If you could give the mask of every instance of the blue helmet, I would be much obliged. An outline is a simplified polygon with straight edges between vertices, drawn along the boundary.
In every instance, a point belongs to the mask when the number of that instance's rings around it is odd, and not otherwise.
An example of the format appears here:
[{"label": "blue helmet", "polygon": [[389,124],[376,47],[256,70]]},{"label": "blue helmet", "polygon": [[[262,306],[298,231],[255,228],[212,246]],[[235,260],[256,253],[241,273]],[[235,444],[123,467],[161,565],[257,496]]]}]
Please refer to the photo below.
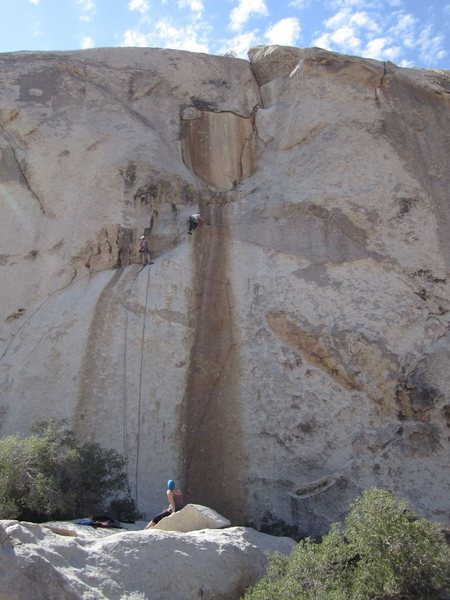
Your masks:
[{"label": "blue helmet", "polygon": [[173,490],[176,486],[175,481],[173,480],[168,480],[167,485],[167,489],[169,490]]}]

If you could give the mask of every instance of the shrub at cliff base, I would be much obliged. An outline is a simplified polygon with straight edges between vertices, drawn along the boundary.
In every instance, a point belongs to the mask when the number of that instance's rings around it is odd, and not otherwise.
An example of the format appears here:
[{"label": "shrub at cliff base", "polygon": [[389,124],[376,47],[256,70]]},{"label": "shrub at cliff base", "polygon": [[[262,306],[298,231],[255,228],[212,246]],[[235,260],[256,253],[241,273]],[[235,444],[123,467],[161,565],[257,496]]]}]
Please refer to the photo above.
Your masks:
[{"label": "shrub at cliff base", "polygon": [[139,517],[135,504],[128,491],[124,460],[117,452],[111,449],[105,449],[93,442],[77,444],[73,433],[67,427],[65,421],[38,422],[33,428],[31,436],[22,438],[17,435],[0,438],[0,518],[39,521],[54,519],[70,519],[106,511],[111,512],[111,508],[116,510],[115,517],[121,520],[133,520]]},{"label": "shrub at cliff base", "polygon": [[278,555],[272,557],[266,577],[245,593],[244,600],[250,600],[420,600],[447,597],[441,595],[450,588],[450,552],[439,525],[417,517],[410,511],[405,503],[397,500],[386,490],[372,489],[367,491],[354,502],[343,528],[335,523],[319,544],[308,538],[300,542],[289,557]]}]

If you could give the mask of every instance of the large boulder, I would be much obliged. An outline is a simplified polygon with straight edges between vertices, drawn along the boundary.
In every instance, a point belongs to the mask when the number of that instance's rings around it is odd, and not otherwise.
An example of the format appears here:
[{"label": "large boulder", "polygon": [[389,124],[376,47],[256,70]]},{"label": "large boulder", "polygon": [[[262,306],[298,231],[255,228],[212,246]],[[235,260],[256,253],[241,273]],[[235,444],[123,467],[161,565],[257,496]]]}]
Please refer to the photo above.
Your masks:
[{"label": "large boulder", "polygon": [[[101,537],[73,537],[56,534],[46,527],[26,522],[0,522],[0,600],[106,600],[132,599],[139,600],[238,600],[245,589],[264,574],[268,553],[277,551],[287,555],[295,544],[290,538],[279,538],[260,533],[250,528],[234,527],[223,530],[203,530],[187,534],[155,530],[127,531]],[[84,526],[70,525],[76,529]]]},{"label": "large boulder", "polygon": [[157,529],[167,531],[187,532],[204,529],[217,529],[231,526],[230,521],[215,511],[205,506],[194,504],[188,504],[182,509],[161,520],[155,527]]}]

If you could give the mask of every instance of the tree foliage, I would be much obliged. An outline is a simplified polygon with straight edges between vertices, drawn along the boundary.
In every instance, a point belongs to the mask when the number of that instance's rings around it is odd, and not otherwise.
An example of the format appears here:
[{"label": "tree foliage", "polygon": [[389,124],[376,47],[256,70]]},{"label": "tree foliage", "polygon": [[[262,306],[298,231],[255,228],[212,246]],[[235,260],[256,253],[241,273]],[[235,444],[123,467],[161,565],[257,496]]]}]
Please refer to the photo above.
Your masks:
[{"label": "tree foliage", "polygon": [[416,517],[403,501],[399,501],[387,491],[374,488],[365,492],[355,501],[343,527],[335,523],[319,543],[309,539],[301,540],[288,558],[276,553],[271,559],[266,576],[245,594],[244,600],[417,600],[441,598],[440,594],[450,588],[450,551],[438,524]]},{"label": "tree foliage", "polygon": [[139,516],[129,492],[124,460],[115,450],[102,448],[99,444],[92,442],[77,444],[73,433],[67,427],[65,421],[40,421],[34,425],[30,436],[23,438],[16,435],[0,438],[0,518],[41,521],[51,519],[67,519],[111,510],[111,503],[115,503],[115,507],[127,508],[122,514],[114,513],[117,518],[131,521]]}]

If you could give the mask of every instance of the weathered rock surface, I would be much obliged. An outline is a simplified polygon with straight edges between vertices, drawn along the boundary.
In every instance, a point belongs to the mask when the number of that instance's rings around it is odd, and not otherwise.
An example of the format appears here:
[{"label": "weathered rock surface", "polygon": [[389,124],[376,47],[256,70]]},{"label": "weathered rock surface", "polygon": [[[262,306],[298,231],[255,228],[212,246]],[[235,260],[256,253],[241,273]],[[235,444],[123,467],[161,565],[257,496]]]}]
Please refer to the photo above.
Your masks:
[{"label": "weathered rock surface", "polygon": [[[131,486],[141,509],[153,515],[165,504],[163,485],[169,476],[178,480],[189,502],[205,504],[239,522],[292,526],[315,535],[344,514],[355,495],[370,485],[384,486],[411,502],[420,513],[448,523],[450,394],[449,352],[450,176],[450,73],[418,70],[312,49],[273,47],[254,48],[249,61],[158,49],[107,49],[60,53],[0,54],[0,118],[1,434],[25,430],[35,417],[67,417],[81,439],[95,439],[126,454]],[[146,227],[155,264],[140,270],[137,241]],[[206,220],[191,237],[186,235],[187,216],[198,209]]]},{"label": "weathered rock surface", "polygon": [[217,529],[231,526],[230,521],[210,508],[201,505],[189,504],[182,509],[161,520],[155,526],[155,528],[165,531],[187,532],[205,529]]},{"label": "weathered rock surface", "polygon": [[275,551],[288,554],[294,545],[293,540],[265,535],[249,528],[235,527],[223,530],[203,530],[187,534],[150,530],[113,533],[72,524],[69,529],[80,533],[79,537],[56,534],[46,527],[26,522],[0,521],[0,600],[95,600],[99,599],[123,600],[193,600],[197,599],[238,600],[245,589],[263,575],[267,562],[267,554]]}]

